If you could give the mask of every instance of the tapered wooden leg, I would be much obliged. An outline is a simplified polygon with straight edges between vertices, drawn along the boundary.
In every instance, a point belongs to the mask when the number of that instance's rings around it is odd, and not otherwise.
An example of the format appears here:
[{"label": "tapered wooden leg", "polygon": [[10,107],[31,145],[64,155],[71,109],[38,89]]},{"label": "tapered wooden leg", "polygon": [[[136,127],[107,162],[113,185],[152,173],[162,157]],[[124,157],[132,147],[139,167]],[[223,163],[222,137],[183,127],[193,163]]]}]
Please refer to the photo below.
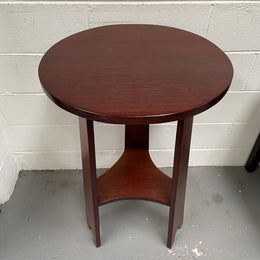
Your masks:
[{"label": "tapered wooden leg", "polygon": [[96,246],[98,247],[101,245],[100,236],[99,217],[97,189],[96,165],[95,156],[94,132],[93,125],[93,121],[83,118],[79,117],[80,136],[81,144],[82,161],[83,171],[84,190],[85,196],[85,201],[87,221],[89,228],[91,228]]},{"label": "tapered wooden leg", "polygon": [[148,150],[149,142],[149,125],[126,125],[125,128],[125,148],[134,147],[147,148]]},{"label": "tapered wooden leg", "polygon": [[175,149],[174,162],[173,172],[172,185],[170,199],[170,210],[169,217],[168,236],[167,247],[171,248],[174,241],[176,232],[178,228],[180,228],[183,222],[185,195],[188,165],[190,148],[190,144],[192,128],[193,116],[180,121],[178,121]]}]

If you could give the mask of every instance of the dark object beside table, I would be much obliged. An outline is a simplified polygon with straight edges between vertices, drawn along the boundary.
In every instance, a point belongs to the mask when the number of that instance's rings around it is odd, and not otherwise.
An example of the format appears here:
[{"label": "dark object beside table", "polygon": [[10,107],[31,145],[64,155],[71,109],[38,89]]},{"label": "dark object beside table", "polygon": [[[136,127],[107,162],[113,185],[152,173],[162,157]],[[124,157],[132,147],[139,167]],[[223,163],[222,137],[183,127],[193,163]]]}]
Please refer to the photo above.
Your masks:
[{"label": "dark object beside table", "polygon": [[259,133],[257,138],[252,149],[245,166],[245,168],[248,172],[252,172],[255,171],[260,161],[260,133]]},{"label": "dark object beside table", "polygon": [[[233,73],[232,65],[226,55],[212,43],[197,35],[179,29],[162,26],[150,25],[114,25],[87,30],[71,36],[59,42],[49,49],[42,59],[39,68],[39,77],[45,92],[57,105],[79,117],[87,222],[93,233],[96,246],[100,246],[99,212],[99,206],[122,199],[142,199],[157,202],[170,207],[167,247],[172,246],[177,229],[181,227],[183,219],[185,194],[193,116],[204,111],[217,103],[226,93],[230,85]],[[93,120],[108,123],[125,124],[125,151],[115,165],[99,178],[96,177],[95,149],[93,124]],[[150,157],[148,149],[149,129],[149,124],[166,122],[178,120],[174,160],[173,178],[168,177],[155,166]]]}]

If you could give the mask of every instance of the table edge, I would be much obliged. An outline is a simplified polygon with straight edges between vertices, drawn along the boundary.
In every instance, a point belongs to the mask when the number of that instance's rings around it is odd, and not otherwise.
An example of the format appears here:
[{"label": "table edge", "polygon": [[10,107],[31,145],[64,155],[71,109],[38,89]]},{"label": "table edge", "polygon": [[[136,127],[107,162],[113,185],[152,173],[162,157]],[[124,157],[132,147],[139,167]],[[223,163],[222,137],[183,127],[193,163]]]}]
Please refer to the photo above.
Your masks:
[{"label": "table edge", "polygon": [[225,90],[219,95],[213,99],[209,102],[201,106],[187,111],[183,111],[178,113],[173,113],[158,115],[136,116],[114,116],[102,114],[94,113],[96,112],[91,112],[78,108],[66,104],[55,97],[45,89],[42,83],[41,84],[42,88],[47,96],[58,106],[66,111],[71,113],[80,117],[86,118],[90,120],[106,123],[117,124],[138,125],[147,124],[151,124],[164,123],[174,121],[182,120],[186,118],[194,116],[198,114],[207,110],[219,102],[225,95],[228,91],[231,84],[232,78],[231,76],[231,81]]}]

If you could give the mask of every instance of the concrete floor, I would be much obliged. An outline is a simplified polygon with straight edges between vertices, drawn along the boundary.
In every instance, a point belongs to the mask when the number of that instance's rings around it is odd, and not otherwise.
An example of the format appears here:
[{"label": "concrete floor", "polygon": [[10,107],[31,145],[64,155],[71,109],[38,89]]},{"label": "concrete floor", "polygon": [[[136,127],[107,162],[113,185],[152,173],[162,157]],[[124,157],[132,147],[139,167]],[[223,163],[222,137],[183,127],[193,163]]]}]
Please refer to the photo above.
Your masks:
[{"label": "concrete floor", "polygon": [[[166,246],[168,218],[168,207],[156,203],[141,201],[121,201],[100,207],[101,235],[102,245],[99,249],[95,247],[92,240],[92,234],[86,225],[81,171],[25,171],[21,173],[13,195],[9,202],[1,206],[0,221],[0,260],[60,259],[64,260],[79,259],[143,260],[164,259],[209,259],[240,260],[244,259],[257,260],[260,254],[260,169],[252,173],[246,173],[242,167],[189,167],[184,225],[177,233],[175,243],[170,251]],[[162,169],[169,174],[171,169]]]}]

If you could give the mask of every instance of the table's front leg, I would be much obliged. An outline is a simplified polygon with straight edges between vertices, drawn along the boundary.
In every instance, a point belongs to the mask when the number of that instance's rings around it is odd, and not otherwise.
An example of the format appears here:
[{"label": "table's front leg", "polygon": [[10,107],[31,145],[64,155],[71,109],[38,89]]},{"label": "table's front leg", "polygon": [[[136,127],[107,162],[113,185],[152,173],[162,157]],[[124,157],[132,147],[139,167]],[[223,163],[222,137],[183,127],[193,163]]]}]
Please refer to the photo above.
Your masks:
[{"label": "table's front leg", "polygon": [[87,221],[89,228],[91,228],[96,246],[99,247],[101,244],[100,237],[99,216],[97,188],[96,166],[95,153],[94,132],[93,125],[93,121],[83,118],[79,117],[80,136],[81,144],[82,163],[83,169],[83,176],[84,186],[85,200]]},{"label": "table's front leg", "polygon": [[187,174],[189,157],[192,128],[193,117],[190,117],[183,120],[178,121],[176,139],[174,159],[173,175],[172,182],[171,194],[170,199],[170,212],[169,217],[168,236],[167,247],[171,248],[174,241],[176,232],[178,228],[180,228],[183,222],[183,218],[185,197]]}]

